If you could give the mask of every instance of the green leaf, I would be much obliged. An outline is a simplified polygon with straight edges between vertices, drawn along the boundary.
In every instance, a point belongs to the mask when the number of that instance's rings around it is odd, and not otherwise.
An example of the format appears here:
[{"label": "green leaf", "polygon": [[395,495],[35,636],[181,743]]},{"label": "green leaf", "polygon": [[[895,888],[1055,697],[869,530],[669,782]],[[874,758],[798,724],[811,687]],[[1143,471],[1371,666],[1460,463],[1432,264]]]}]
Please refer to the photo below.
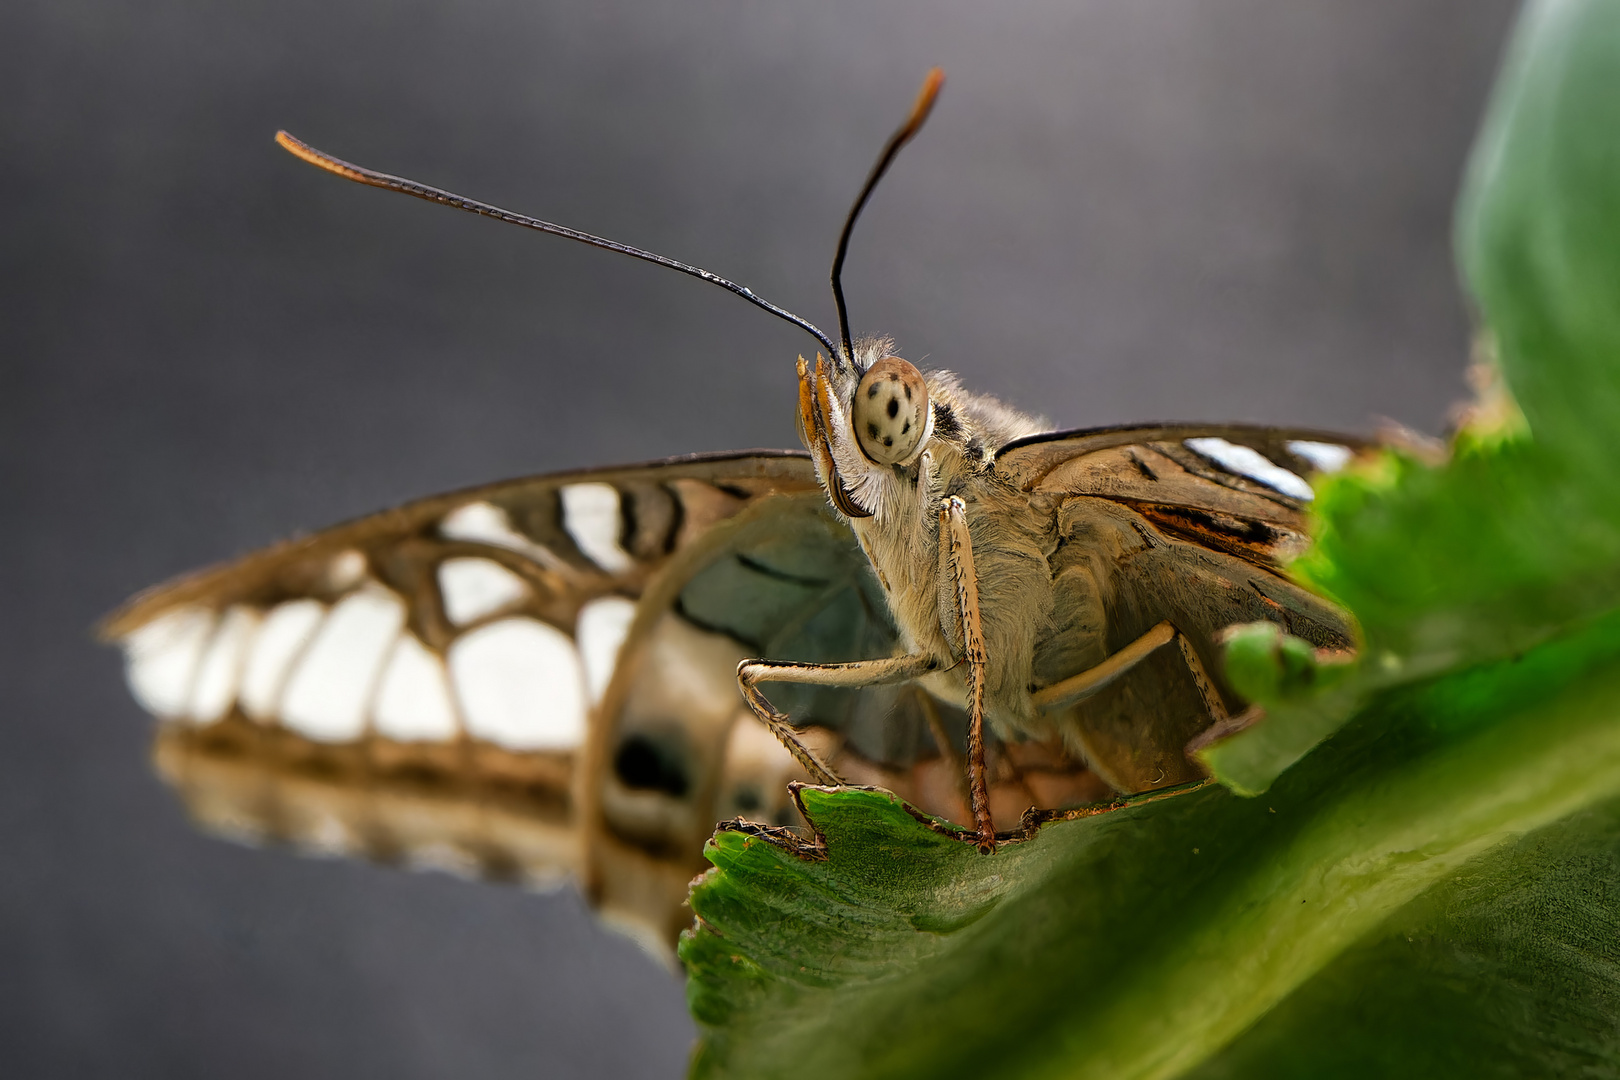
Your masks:
[{"label": "green leaf", "polygon": [[1261,722],[1200,752],[1217,781],[1072,813],[987,856],[878,790],[802,788],[802,807],[819,834],[814,844],[762,830],[721,830],[706,851],[715,867],[692,889],[697,922],[680,947],[701,1036],[695,1075],[1142,1077],[1620,1074],[1620,228],[1620,4],[1595,0],[1541,0],[1526,7],[1473,159],[1458,215],[1458,251],[1499,376],[1439,464],[1396,450],[1323,484],[1315,504],[1314,547],[1293,569],[1299,578],[1355,611],[1366,640],[1349,664],[1263,626],[1230,633],[1226,673],[1265,712]]},{"label": "green leaf", "polygon": [[1406,906],[1337,958],[1236,1042],[1187,1075],[1198,1080],[1275,1076],[1330,1078],[1471,1076],[1499,1077],[1612,1075],[1620,1053],[1620,1032],[1614,1023],[1620,1000],[1620,805],[1611,802],[1493,850]]},{"label": "green leaf", "polygon": [[[922,824],[885,792],[803,789],[804,807],[826,839],[813,858],[758,835],[721,831],[707,852],[717,868],[695,885],[691,902],[701,921],[682,943],[692,1010],[705,1032],[695,1076],[790,1076],[825,1069],[843,1076],[1178,1076],[1207,1060],[1429,889],[1475,867],[1497,845],[1620,797],[1620,616],[1523,657],[1388,695],[1258,800],[1213,785],[1169,797],[1157,793],[1102,812],[1054,823],[989,857]],[[1391,955],[1377,973],[1391,982],[1444,977],[1417,957]],[[1554,956],[1546,970],[1579,980],[1578,958]],[[1582,896],[1557,893],[1552,903],[1580,903]]]}]

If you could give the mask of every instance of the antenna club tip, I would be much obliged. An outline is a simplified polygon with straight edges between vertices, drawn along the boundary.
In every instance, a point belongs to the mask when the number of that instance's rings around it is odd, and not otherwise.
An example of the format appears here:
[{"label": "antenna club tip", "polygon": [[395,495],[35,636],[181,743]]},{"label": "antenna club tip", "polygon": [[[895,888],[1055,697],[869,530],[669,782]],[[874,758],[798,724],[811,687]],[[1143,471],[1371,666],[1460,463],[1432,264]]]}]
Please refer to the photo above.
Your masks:
[{"label": "antenna club tip", "polygon": [[935,66],[927,72],[913,108],[913,114],[918,123],[927,116],[939,94],[945,81],[945,73],[941,67]]},{"label": "antenna club tip", "polygon": [[945,79],[944,70],[937,66],[930,69],[926,75],[906,121],[895,137],[897,146],[909,141],[925,123],[937,99]]},{"label": "antenna club tip", "polygon": [[306,162],[318,165],[322,164],[319,154],[311,147],[285,130],[278,130],[274,138],[276,144],[294,156]]}]

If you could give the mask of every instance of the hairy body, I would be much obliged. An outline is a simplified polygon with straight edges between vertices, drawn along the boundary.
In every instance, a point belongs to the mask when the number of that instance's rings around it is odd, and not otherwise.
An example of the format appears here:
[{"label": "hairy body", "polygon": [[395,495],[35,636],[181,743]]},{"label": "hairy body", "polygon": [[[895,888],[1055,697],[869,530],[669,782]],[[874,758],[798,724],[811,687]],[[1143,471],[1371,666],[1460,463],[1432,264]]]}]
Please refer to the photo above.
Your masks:
[{"label": "hairy body", "polygon": [[[1037,723],[1031,675],[1037,645],[1050,640],[1053,627],[1050,557],[1056,546],[1055,516],[1049,499],[1033,502],[996,472],[995,453],[1013,440],[1047,430],[1047,424],[985,395],[971,395],[946,371],[924,375],[932,416],[925,444],[911,464],[887,466],[868,461],[849,438],[832,443],[837,477],[822,477],[824,486],[842,478],[853,500],[872,515],[848,519],[880,582],[907,652],[927,654],[939,668],[919,680],[931,693],[961,708],[966,706],[963,636],[954,585],[942,556],[938,507],[953,495],[964,503],[976,566],[980,616],[988,665],[985,673],[986,715],[1001,737],[1012,740],[1034,733]],[[893,350],[889,340],[862,341],[856,352],[866,370]],[[850,373],[844,398],[853,398],[858,380]]]}]

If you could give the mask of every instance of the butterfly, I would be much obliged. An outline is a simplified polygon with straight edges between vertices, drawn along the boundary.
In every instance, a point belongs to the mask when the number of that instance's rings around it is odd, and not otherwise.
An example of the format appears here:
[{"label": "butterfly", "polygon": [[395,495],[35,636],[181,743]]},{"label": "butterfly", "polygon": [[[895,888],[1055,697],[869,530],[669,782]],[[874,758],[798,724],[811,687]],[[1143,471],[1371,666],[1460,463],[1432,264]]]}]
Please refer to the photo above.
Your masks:
[{"label": "butterfly", "polygon": [[1290,581],[1282,567],[1304,545],[1312,476],[1343,467],[1365,445],[1333,434],[1242,425],[1157,424],[1061,431],[898,356],[884,338],[853,339],[839,278],[854,225],[881,176],[927,118],[943,82],[936,69],[871,171],[846,220],[832,267],[839,339],[731,281],[687,264],[339,160],[281,132],[283,148],[331,173],[645,259],[716,284],[812,334],[823,351],[797,364],[799,451],[749,451],[513,480],[415,501],[182,578],[136,597],[105,621],[101,632],[123,648],[132,693],[159,720],[154,761],[204,828],[230,837],[544,885],[576,879],[605,919],[655,949],[666,949],[687,920],[683,900],[717,820],[742,819],[784,829],[800,824],[790,782],[874,784],[895,792],[933,825],[990,853],[1042,812],[1203,779],[1187,747],[1238,729],[1256,717],[1221,676],[1218,638],[1230,624],[1267,620],[1328,653],[1353,650],[1357,632],[1349,614]]}]

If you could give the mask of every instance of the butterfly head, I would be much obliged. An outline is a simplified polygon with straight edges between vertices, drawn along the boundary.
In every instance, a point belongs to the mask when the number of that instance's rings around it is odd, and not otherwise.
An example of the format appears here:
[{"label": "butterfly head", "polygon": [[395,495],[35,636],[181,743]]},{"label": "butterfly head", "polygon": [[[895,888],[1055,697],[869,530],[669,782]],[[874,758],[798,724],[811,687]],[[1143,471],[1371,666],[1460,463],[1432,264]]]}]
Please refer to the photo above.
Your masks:
[{"label": "butterfly head", "polygon": [[830,366],[818,355],[814,367],[799,359],[800,386],[798,424],[800,437],[816,462],[818,474],[833,505],[852,520],[872,516],[874,497],[884,478],[914,472],[934,433],[934,412],[927,378],[913,364],[893,354],[893,343],[886,340],[867,340],[856,343],[854,364]]},{"label": "butterfly head", "polygon": [[893,341],[867,338],[854,344],[854,364],[831,366],[818,355],[813,366],[800,358],[798,428],[832,504],[849,519],[886,516],[886,506],[899,510],[924,481],[923,474],[990,468],[999,449],[1013,440],[1048,429],[1045,421],[1012,408],[990,396],[970,393],[947,371],[924,372],[894,353]]}]

